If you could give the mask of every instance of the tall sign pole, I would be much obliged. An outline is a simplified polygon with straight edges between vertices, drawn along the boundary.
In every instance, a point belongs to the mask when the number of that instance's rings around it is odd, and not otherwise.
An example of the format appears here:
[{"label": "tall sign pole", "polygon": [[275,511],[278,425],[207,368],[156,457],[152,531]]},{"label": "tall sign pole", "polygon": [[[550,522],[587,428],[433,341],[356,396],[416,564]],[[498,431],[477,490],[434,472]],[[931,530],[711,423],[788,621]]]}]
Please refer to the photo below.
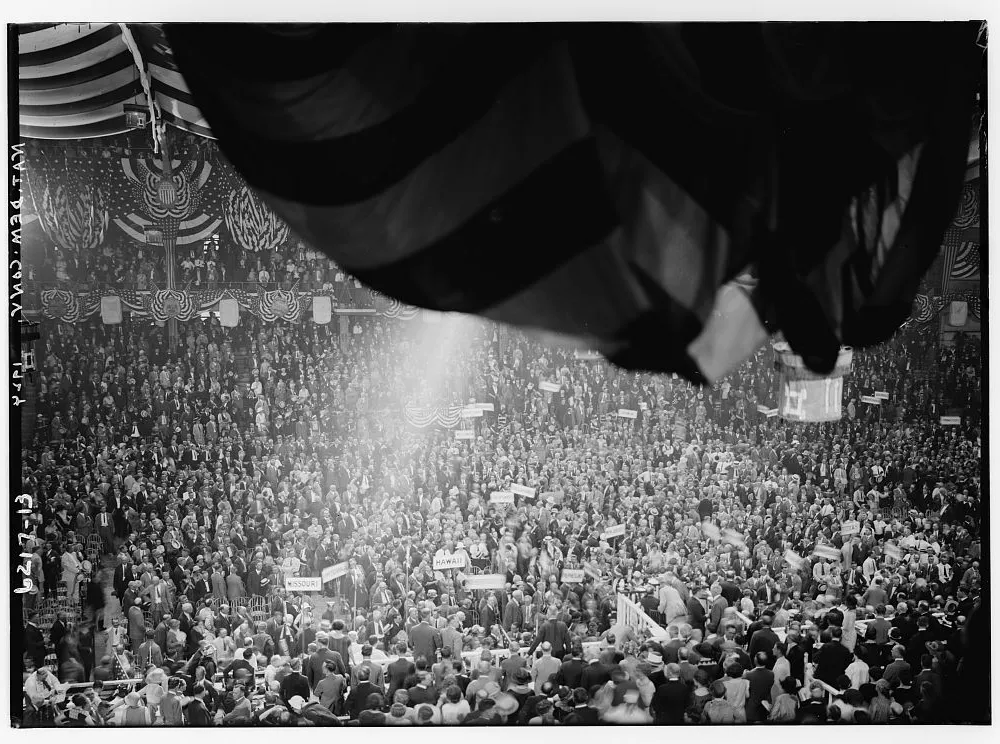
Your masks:
[{"label": "tall sign pole", "polygon": [[[161,165],[161,174],[158,186],[158,195],[161,205],[168,209],[173,206],[177,198],[177,192],[173,180],[172,152],[169,133],[166,125],[157,123],[155,133],[160,145]],[[176,289],[176,229],[163,229],[163,244],[167,289]],[[177,343],[179,336],[179,328],[177,319],[172,317],[167,321],[168,339],[171,346]]]}]

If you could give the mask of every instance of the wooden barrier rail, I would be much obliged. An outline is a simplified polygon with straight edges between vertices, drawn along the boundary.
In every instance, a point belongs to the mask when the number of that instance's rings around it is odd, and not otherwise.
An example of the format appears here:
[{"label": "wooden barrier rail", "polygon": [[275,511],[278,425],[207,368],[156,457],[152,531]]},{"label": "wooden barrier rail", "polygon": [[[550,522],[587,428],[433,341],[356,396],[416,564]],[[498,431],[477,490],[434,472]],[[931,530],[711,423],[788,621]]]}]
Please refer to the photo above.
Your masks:
[{"label": "wooden barrier rail", "polygon": [[639,631],[648,631],[651,637],[657,639],[664,639],[668,637],[667,632],[660,626],[644,611],[642,607],[620,592],[617,596],[617,617],[618,621]]}]

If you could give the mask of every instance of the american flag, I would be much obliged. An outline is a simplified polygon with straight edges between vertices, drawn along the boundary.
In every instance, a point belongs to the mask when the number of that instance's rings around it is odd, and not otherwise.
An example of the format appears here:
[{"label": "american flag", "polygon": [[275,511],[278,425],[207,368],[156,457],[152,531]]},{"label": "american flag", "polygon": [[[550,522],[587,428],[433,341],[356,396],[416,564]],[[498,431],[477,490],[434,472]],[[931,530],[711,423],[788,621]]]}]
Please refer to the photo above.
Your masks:
[{"label": "american flag", "polygon": [[223,203],[231,188],[230,176],[231,170],[226,163],[196,155],[172,158],[172,176],[169,183],[163,183],[161,159],[151,153],[134,153],[105,162],[101,177],[111,205],[110,210],[113,222],[129,237],[138,242],[145,242],[145,230],[153,228],[161,230],[166,239],[175,238],[177,245],[196,244],[218,231],[223,221]]},{"label": "american flag", "polygon": [[950,283],[954,280],[974,280],[980,278],[980,258],[979,229],[978,225],[973,227],[962,229],[953,227],[946,231],[943,243],[945,261],[942,282],[944,291],[948,290]]}]

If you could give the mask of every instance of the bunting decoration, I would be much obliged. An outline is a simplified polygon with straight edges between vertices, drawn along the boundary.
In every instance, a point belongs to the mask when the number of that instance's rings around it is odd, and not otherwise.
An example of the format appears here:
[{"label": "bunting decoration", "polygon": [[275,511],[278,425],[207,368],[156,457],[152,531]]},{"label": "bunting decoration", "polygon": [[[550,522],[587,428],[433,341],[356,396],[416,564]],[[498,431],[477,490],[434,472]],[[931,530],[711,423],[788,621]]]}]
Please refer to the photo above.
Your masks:
[{"label": "bunting decoration", "polygon": [[74,323],[80,320],[81,312],[80,303],[76,294],[65,290],[46,290],[41,293],[41,301],[42,311],[45,317],[69,323]]},{"label": "bunting decoration", "polygon": [[195,299],[194,293],[185,292],[169,289],[152,291],[149,295],[148,303],[151,317],[158,321],[164,321],[172,319],[184,321],[190,320],[198,314],[200,308]]},{"label": "bunting decoration", "polygon": [[417,406],[409,403],[404,409],[404,418],[409,425],[421,429],[433,426],[438,426],[449,429],[455,428],[461,420],[462,407],[458,406],[446,407],[435,407]]},{"label": "bunting decoration", "polygon": [[259,316],[270,322],[279,319],[297,322],[303,309],[298,294],[292,291],[278,290],[269,291],[261,289],[257,295],[259,302]]},{"label": "bunting decoration", "polygon": [[51,160],[45,154],[27,159],[27,178],[31,200],[45,234],[62,249],[76,255],[96,250],[105,240],[109,223],[109,191],[100,179],[100,164],[86,160]]},{"label": "bunting decoration", "polygon": [[411,319],[417,315],[418,309],[414,307],[407,305],[394,298],[389,297],[374,289],[369,289],[372,305],[378,314],[386,317],[393,318]]},{"label": "bunting decoration", "polygon": [[953,221],[954,226],[960,228],[967,228],[979,224],[979,179],[965,184],[962,191],[960,203],[955,217]]},{"label": "bunting decoration", "polygon": [[211,179],[215,166],[205,158],[200,156],[184,160],[172,158],[170,178],[163,174],[161,158],[151,156],[134,154],[122,158],[106,172],[110,192],[119,194],[119,202],[114,210],[114,223],[132,239],[141,243],[145,242],[145,229],[152,227],[160,228],[165,239],[174,239],[178,245],[198,243],[217,231],[222,223],[219,195],[229,184],[222,169],[218,169],[215,180]]},{"label": "bunting decoration", "polygon": [[289,237],[289,228],[245,183],[241,183],[230,191],[225,201],[224,213],[226,225],[235,241],[245,250],[250,252],[273,251],[282,245]]}]

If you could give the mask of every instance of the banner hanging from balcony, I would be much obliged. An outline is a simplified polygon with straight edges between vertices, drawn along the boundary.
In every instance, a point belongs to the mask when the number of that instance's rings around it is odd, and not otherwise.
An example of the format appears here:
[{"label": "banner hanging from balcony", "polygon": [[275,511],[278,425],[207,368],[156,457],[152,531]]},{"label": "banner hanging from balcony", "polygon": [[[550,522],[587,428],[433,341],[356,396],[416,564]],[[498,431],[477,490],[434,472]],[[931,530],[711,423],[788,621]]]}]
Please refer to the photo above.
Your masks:
[{"label": "banner hanging from balcony", "polygon": [[225,223],[235,241],[245,250],[250,252],[273,251],[282,245],[289,237],[289,228],[245,183],[239,182],[230,192],[225,201]]},{"label": "banner hanging from balcony", "polygon": [[226,168],[200,155],[171,158],[169,175],[164,173],[162,159],[149,153],[133,154],[109,161],[103,170],[107,192],[114,195],[111,210],[114,223],[132,240],[144,243],[146,229],[159,229],[166,240],[175,240],[177,245],[196,244],[217,232],[223,222],[223,201],[230,191],[231,180]]},{"label": "banner hanging from balcony", "polygon": [[372,305],[378,314],[391,318],[401,318],[409,320],[416,316],[418,312],[417,308],[406,305],[394,298],[389,297],[373,289],[369,289]]},{"label": "banner hanging from balcony", "polygon": [[419,406],[411,404],[404,407],[404,417],[408,424],[417,428],[426,428],[435,425],[450,429],[456,427],[461,420],[462,406],[443,407]]},{"label": "banner hanging from balcony", "polygon": [[98,161],[30,156],[26,158],[26,176],[32,209],[37,215],[45,234],[62,249],[74,255],[96,250],[104,243],[109,225],[111,192],[105,182],[102,165]]}]

